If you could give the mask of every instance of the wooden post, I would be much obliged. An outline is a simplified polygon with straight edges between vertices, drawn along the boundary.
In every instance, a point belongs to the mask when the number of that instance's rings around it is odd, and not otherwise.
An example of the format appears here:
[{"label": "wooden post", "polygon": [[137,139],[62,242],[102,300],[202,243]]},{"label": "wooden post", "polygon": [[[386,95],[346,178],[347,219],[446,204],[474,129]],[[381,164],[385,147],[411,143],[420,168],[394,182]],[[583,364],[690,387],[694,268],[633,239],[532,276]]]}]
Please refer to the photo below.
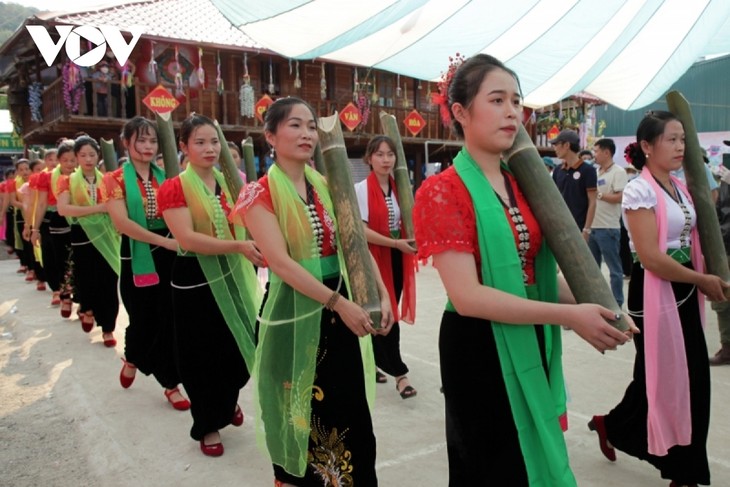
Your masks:
[{"label": "wooden post", "polygon": [[618,321],[609,321],[613,326],[622,331],[628,330],[628,324],[614,297],[606,279],[601,272],[557,187],[545,169],[541,158],[524,126],[520,125],[514,144],[503,156],[528,202],[571,290],[578,303],[595,303],[603,306],[622,316]]},{"label": "wooden post", "polygon": [[[707,273],[721,277],[725,282],[730,281],[730,270],[728,266],[728,260],[716,211],[715,205],[712,200],[697,132],[689,104],[685,97],[678,91],[671,91],[666,96],[667,104],[670,111],[682,121],[685,133],[685,151],[683,163],[688,189],[692,197],[697,216],[697,227]],[[725,289],[725,296],[730,298],[730,289]]]},{"label": "wooden post", "polygon": [[349,161],[337,111],[332,116],[320,118],[318,122],[319,138],[329,187],[339,228],[340,238],[352,292],[352,300],[369,312],[374,328],[379,328],[381,319],[380,298],[362,221],[356,196]]},{"label": "wooden post", "polygon": [[241,145],[242,149],[242,156],[247,182],[252,182],[257,180],[258,176],[255,165],[253,142],[252,138],[250,136],[243,140]]},{"label": "wooden post", "polygon": [[163,115],[155,113],[158,131],[159,145],[162,153],[166,176],[170,178],[177,176],[180,171],[180,163],[178,159],[178,154],[174,131],[171,119],[171,112]]},{"label": "wooden post", "polygon": [[114,147],[113,140],[108,140],[100,137],[101,156],[102,154],[103,162],[104,166],[107,172],[115,171],[118,167],[118,162],[115,151]]},{"label": "wooden post", "polygon": [[226,180],[228,187],[231,192],[231,198],[237,199],[243,186],[243,181],[239,172],[239,167],[235,164],[223,132],[217,120],[214,120],[214,124],[217,131],[221,147],[219,162],[221,170]]},{"label": "wooden post", "polygon": [[394,141],[397,153],[397,158],[396,165],[394,169],[394,178],[396,185],[398,196],[398,203],[400,207],[404,230],[405,234],[403,238],[410,239],[414,239],[414,229],[412,219],[412,213],[414,202],[413,192],[409,175],[407,162],[404,151],[402,141],[398,128],[395,116],[394,116],[382,110],[379,115],[384,134]]}]

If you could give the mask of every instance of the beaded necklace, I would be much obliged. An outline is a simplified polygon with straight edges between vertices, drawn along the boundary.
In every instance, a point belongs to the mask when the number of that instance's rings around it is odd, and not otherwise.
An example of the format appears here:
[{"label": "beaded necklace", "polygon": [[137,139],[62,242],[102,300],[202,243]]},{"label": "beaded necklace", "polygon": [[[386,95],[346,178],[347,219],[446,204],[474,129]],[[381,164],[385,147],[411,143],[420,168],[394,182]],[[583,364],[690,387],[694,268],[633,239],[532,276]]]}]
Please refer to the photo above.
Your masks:
[{"label": "beaded necklace", "polygon": [[306,213],[314,236],[313,243],[313,253],[319,256],[322,255],[324,235],[324,229],[316,209],[316,201],[313,186],[305,178],[306,194],[307,198],[306,201],[302,198],[306,208]]},{"label": "beaded necklace", "polygon": [[145,211],[147,220],[155,219],[157,215],[157,208],[156,197],[152,183],[151,178],[151,172],[147,180],[144,180],[141,175],[137,171],[136,175],[140,182],[142,182],[146,195],[146,206]]},{"label": "beaded necklace", "polygon": [[654,178],[659,185],[667,194],[679,207],[682,211],[684,215],[684,224],[681,232],[680,233],[679,239],[681,247],[690,247],[691,218],[691,215],[681,195],[681,193],[676,186],[673,181],[669,180],[674,190],[676,197],[655,177]]},{"label": "beaded necklace", "polygon": [[494,191],[503,207],[507,210],[517,234],[518,241],[517,248],[521,263],[524,284],[528,282],[528,276],[525,270],[527,262],[527,254],[530,248],[530,232],[518,207],[512,188],[506,175],[504,173],[505,188],[508,194],[507,202],[495,189]]}]

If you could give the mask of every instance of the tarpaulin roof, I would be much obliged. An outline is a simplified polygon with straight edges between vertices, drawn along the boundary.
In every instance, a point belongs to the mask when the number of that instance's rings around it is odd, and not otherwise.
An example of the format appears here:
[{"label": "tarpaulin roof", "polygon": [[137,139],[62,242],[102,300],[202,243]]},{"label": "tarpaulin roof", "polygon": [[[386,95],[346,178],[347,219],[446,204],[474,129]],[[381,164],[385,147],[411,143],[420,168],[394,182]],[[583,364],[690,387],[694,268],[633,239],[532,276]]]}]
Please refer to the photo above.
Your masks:
[{"label": "tarpaulin roof", "polygon": [[210,0],[234,25],[263,47],[290,58],[328,60],[381,69],[425,80],[436,80],[448,68],[448,58],[458,53],[468,56],[478,53],[488,53],[502,60],[519,74],[527,106],[544,106],[582,91],[624,109],[635,109],[648,105],[664,94],[693,63],[703,56],[730,52],[730,0],[323,0],[268,0],[264,1]]}]

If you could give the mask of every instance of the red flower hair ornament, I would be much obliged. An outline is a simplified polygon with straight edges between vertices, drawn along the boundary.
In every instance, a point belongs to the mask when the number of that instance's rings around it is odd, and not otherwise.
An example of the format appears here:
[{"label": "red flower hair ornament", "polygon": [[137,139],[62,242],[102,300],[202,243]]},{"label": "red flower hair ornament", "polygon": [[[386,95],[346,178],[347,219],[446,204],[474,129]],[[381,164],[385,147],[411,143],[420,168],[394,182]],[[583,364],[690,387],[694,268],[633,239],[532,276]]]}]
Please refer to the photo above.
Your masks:
[{"label": "red flower hair ornament", "polygon": [[458,53],[453,57],[449,56],[449,66],[446,73],[442,73],[441,80],[437,83],[438,93],[431,93],[432,102],[438,105],[442,122],[448,128],[451,124],[452,118],[449,106],[449,87],[458,68],[467,59],[462,55]]}]

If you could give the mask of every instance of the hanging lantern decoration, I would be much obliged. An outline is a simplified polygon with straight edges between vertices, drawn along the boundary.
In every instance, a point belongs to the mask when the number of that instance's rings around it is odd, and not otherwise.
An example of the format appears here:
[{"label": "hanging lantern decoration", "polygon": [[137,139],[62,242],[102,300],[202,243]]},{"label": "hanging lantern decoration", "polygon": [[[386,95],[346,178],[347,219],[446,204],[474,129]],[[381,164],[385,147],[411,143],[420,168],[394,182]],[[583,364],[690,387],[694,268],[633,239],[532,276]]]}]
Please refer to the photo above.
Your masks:
[{"label": "hanging lantern decoration", "polygon": [[430,110],[433,106],[431,86],[430,81],[428,83],[428,87],[427,91],[426,98],[428,101],[428,107]]},{"label": "hanging lantern decoration", "polygon": [[220,51],[217,52],[216,81],[216,87],[218,95],[223,95],[224,91],[224,82],[221,76],[221,70]]},{"label": "hanging lantern decoration", "polygon": [[201,87],[204,87],[205,83],[205,73],[204,71],[202,58],[203,56],[203,50],[202,48],[198,48],[198,63],[197,74],[199,82]]},{"label": "hanging lantern decoration", "polygon": [[178,47],[175,45],[175,62],[176,66],[175,83],[175,94],[176,98],[184,97],[184,91],[183,78],[182,73],[180,68]]},{"label": "hanging lantern decoration", "polygon": [[243,83],[240,88],[239,97],[241,114],[243,117],[250,118],[254,117],[255,111],[254,104],[255,106],[254,90],[250,83],[250,77],[247,64],[247,53],[244,53],[244,66]]},{"label": "hanging lantern decoration", "polygon": [[410,103],[408,98],[407,89],[407,84],[404,84],[403,93],[404,94],[403,101],[403,108],[408,108],[410,107]]},{"label": "hanging lantern decoration", "polygon": [[273,80],[273,66],[271,58],[270,57],[269,64],[269,81],[268,90],[271,95],[275,94],[275,86]]},{"label": "hanging lantern decoration", "polygon": [[354,76],[353,81],[354,85],[353,92],[353,102],[357,102],[359,94],[360,88],[358,80],[358,72],[357,68],[354,68]]},{"label": "hanging lantern decoration", "polygon": [[374,74],[373,76],[372,91],[371,96],[371,100],[372,104],[376,104],[379,103],[379,96],[376,84],[376,78]]},{"label": "hanging lantern decoration", "polygon": [[299,63],[300,62],[296,61],[295,74],[295,79],[293,84],[295,89],[300,89],[302,85],[299,73]]},{"label": "hanging lantern decoration", "polygon": [[400,82],[400,76],[398,73],[397,78],[397,80],[396,85],[397,83],[396,90],[396,97],[401,97],[402,92]]},{"label": "hanging lantern decoration", "polygon": [[148,66],[149,73],[151,78],[153,79],[156,84],[158,82],[157,63],[155,59],[154,52],[154,42],[150,42],[151,49],[150,56],[150,60]]},{"label": "hanging lantern decoration", "polygon": [[28,103],[30,107],[31,115],[31,122],[42,122],[42,102],[43,84],[40,82],[32,82],[28,91]]},{"label": "hanging lantern decoration", "polygon": [[133,86],[133,78],[132,74],[129,69],[128,64],[129,63],[125,63],[121,75],[121,89],[125,92]]},{"label": "hanging lantern decoration", "polygon": [[323,62],[321,66],[320,94],[321,98],[324,101],[327,97],[327,85],[325,75],[325,63]]},{"label": "hanging lantern decoration", "polygon": [[79,69],[75,64],[69,61],[64,66],[62,71],[63,83],[63,95],[66,108],[72,113],[78,113],[82,94],[85,92],[83,80]]}]

